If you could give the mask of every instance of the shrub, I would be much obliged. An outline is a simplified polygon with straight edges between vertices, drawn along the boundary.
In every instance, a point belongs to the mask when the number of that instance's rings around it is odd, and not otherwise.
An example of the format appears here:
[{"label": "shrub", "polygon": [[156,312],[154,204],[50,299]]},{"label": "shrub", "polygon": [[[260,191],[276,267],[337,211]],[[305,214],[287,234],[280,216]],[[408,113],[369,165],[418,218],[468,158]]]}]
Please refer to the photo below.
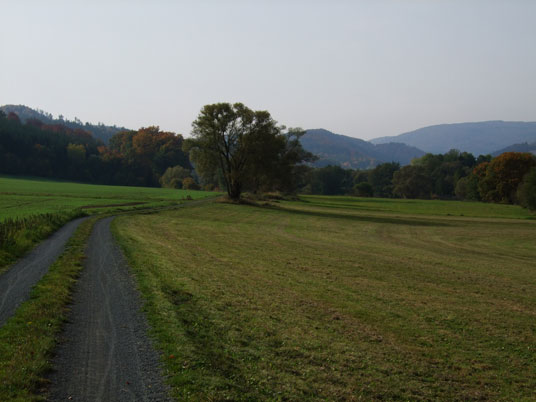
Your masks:
[{"label": "shrub", "polygon": [[199,190],[200,188],[200,186],[195,182],[193,178],[189,177],[186,178],[182,180],[182,188],[188,190]]},{"label": "shrub", "polygon": [[184,179],[189,177],[191,173],[188,169],[186,169],[178,165],[173,167],[169,167],[162,176],[159,181],[162,187],[171,188],[176,188],[178,189],[183,188],[183,183],[182,183]]},{"label": "shrub", "polygon": [[354,186],[353,190],[354,190],[355,195],[362,197],[372,197],[373,193],[373,188],[371,184],[367,182],[362,182],[355,185]]}]

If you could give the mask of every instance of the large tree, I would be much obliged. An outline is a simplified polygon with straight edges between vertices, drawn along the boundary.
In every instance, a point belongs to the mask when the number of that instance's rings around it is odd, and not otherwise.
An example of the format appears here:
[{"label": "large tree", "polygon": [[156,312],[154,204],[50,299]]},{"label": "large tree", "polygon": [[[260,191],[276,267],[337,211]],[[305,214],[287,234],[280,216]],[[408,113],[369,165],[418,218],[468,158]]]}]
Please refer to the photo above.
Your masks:
[{"label": "large tree", "polygon": [[352,171],[338,166],[329,165],[325,167],[314,169],[311,173],[311,191],[313,194],[332,195],[340,195],[349,193],[352,188]]},{"label": "large tree", "polygon": [[432,187],[431,179],[427,176],[425,168],[421,166],[407,165],[394,173],[393,178],[393,193],[398,196],[405,198],[430,198],[430,194]]},{"label": "large tree", "polygon": [[188,150],[197,172],[206,182],[221,180],[226,188],[228,196],[236,201],[245,189],[255,191],[261,189],[273,189],[288,184],[288,180],[280,180],[286,175],[294,175],[296,165],[313,158],[311,154],[304,151],[296,140],[300,133],[292,129],[288,135],[283,133],[284,127],[278,126],[267,111],[254,111],[240,103],[219,103],[204,106],[197,119],[193,122],[192,138],[185,141],[184,149]]},{"label": "large tree", "polygon": [[483,163],[474,170],[479,177],[479,182],[478,186],[481,197],[485,201],[508,203],[515,203],[518,201],[517,196],[517,190],[524,177],[532,168],[536,167],[536,158],[531,153],[505,152],[488,163]]},{"label": "large tree", "polygon": [[393,197],[393,176],[400,168],[400,164],[397,162],[390,162],[381,164],[372,169],[369,174],[369,180],[368,180],[372,187],[373,191],[373,195],[377,197]]}]

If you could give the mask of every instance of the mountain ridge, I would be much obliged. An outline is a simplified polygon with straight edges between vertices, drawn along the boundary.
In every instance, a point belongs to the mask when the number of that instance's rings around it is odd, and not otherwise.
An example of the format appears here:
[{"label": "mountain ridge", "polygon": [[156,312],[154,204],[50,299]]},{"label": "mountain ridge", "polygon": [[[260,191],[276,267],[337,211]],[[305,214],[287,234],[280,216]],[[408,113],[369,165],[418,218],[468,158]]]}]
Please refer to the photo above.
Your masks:
[{"label": "mountain ridge", "polygon": [[526,142],[530,143],[536,141],[536,122],[489,120],[491,121],[443,124],[428,126],[394,136],[379,137],[371,140],[375,145],[393,141],[401,142],[421,149],[426,152],[435,153],[444,153],[452,149],[469,152],[476,156],[482,154],[490,154],[512,145]]},{"label": "mountain ridge", "polygon": [[515,144],[513,144],[509,146],[496,151],[490,154],[494,157],[498,156],[503,153],[506,152],[527,152],[536,155],[536,142],[530,144],[526,142],[525,143]]},{"label": "mountain ridge", "polygon": [[308,151],[315,154],[320,158],[314,165],[320,167],[330,165],[338,165],[345,168],[360,169],[365,169],[372,168],[380,163],[391,162],[398,162],[403,165],[409,164],[412,159],[426,154],[421,150],[401,143],[389,143],[376,145],[361,139],[344,135],[333,133],[325,129],[308,129],[305,134],[301,139],[302,146]]}]

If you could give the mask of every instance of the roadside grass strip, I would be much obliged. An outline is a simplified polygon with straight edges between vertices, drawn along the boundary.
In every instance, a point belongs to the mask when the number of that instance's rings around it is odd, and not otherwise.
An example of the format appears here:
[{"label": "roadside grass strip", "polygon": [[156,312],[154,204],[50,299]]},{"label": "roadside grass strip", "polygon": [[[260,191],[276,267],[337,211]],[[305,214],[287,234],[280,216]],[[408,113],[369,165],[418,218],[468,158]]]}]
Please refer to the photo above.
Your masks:
[{"label": "roadside grass strip", "polygon": [[36,244],[50,236],[70,221],[79,217],[86,216],[86,213],[79,209],[54,213],[45,213],[32,215],[22,218],[6,219],[0,222],[0,274],[8,268],[10,264],[33,248]]},{"label": "roadside grass strip", "polygon": [[41,394],[46,385],[44,378],[46,371],[50,369],[50,358],[56,344],[58,334],[65,319],[67,310],[66,306],[70,300],[72,289],[83,267],[86,244],[94,224],[98,218],[92,218],[82,223],[68,242],[65,251],[51,266],[49,271],[33,289],[29,300],[21,305],[14,316],[9,319],[4,326],[0,328],[0,401],[36,401],[45,399]]}]

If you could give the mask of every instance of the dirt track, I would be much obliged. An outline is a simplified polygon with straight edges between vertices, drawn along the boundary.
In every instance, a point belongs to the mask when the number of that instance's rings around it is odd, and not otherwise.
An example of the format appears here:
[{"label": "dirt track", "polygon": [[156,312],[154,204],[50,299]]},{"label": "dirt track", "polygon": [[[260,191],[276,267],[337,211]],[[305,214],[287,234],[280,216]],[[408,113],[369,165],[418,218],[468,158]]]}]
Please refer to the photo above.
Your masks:
[{"label": "dirt track", "polygon": [[42,242],[20,261],[14,265],[6,272],[0,276],[0,326],[2,326],[14,313],[19,305],[29,297],[32,288],[47,272],[50,266],[59,256],[63,252],[65,245],[78,226],[85,218],[79,218],[68,223],[49,238]]},{"label": "dirt track", "polygon": [[51,382],[49,398],[55,401],[168,401],[167,389],[163,384],[158,357],[147,335],[147,324],[140,310],[141,303],[122,253],[115,243],[110,231],[111,218],[106,218],[96,223],[89,241],[85,267],[74,292],[72,309],[53,362],[54,369],[49,378]]}]

